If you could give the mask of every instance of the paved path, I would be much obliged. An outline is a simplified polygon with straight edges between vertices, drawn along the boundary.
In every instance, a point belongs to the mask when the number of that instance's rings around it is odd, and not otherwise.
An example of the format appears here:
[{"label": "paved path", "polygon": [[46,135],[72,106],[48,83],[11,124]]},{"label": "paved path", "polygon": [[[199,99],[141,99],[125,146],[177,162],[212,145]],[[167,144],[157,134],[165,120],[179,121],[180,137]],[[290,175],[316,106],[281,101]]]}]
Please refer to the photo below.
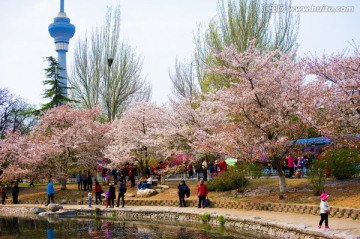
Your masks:
[{"label": "paved path", "polygon": [[[268,220],[275,223],[284,224],[284,223],[296,226],[300,226],[305,229],[313,231],[320,230],[325,231],[326,234],[340,236],[343,238],[356,238],[360,239],[360,219],[355,220],[351,219],[329,217],[329,222],[330,230],[321,229],[317,229],[317,226],[320,219],[320,216],[305,214],[301,214],[285,212],[275,212],[255,210],[226,209],[220,208],[208,208],[202,209],[191,207],[182,208],[176,207],[148,206],[126,206],[126,204],[124,209],[120,208],[115,208],[112,210],[129,210],[133,209],[140,210],[151,210],[172,211],[176,210],[178,212],[193,212],[202,213],[200,212],[216,213],[217,215],[232,216],[243,218]],[[63,205],[64,209],[88,209],[87,205]],[[39,205],[25,205],[5,205],[10,207],[31,206],[39,207]],[[93,207],[105,208],[105,206],[100,206],[94,205]]]}]

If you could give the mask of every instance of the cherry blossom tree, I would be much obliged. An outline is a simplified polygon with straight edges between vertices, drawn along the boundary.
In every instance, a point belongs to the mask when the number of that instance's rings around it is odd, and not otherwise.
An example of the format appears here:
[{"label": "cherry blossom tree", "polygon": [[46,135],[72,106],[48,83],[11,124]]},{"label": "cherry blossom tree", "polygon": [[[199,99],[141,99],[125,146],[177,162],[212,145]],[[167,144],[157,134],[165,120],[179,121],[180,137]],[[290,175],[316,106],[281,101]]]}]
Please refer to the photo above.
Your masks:
[{"label": "cherry blossom tree", "polygon": [[306,86],[306,90],[304,96],[306,104],[303,108],[305,113],[317,129],[324,135],[334,138],[339,138],[339,136],[359,134],[360,130],[360,55],[359,48],[355,46],[353,54],[349,54],[345,50],[342,54],[324,55],[321,57],[313,56],[303,59],[305,73],[312,76],[311,81]]},{"label": "cherry blossom tree", "polygon": [[211,145],[226,154],[238,158],[253,160],[260,160],[264,151],[268,158],[273,160],[276,164],[278,172],[280,185],[280,192],[286,192],[286,183],[281,167],[284,159],[294,145],[292,141],[306,136],[306,132],[308,125],[307,119],[300,112],[303,89],[304,76],[300,65],[294,61],[295,53],[287,54],[276,51],[260,52],[252,43],[248,50],[242,53],[238,53],[235,47],[229,47],[220,52],[213,51],[216,56],[225,62],[227,66],[208,69],[211,71],[222,76],[232,82],[229,87],[225,87],[215,93],[204,96],[206,100],[202,102],[199,108],[209,116],[202,115],[209,123],[213,118],[223,117],[223,124],[211,123],[211,128],[205,130],[201,129],[196,134],[196,145]]},{"label": "cherry blossom tree", "polygon": [[[34,145],[31,143],[26,135],[21,135],[19,131],[14,132],[8,131],[6,134],[4,139],[0,141],[0,177],[2,181],[7,182],[21,178],[29,174],[31,165],[35,162],[40,162],[40,158],[35,149]],[[30,158],[33,160],[28,160]]]},{"label": "cherry blossom tree", "polygon": [[43,177],[51,177],[59,179],[62,185],[62,189],[66,189],[66,181],[72,172],[79,168],[84,168],[92,170],[96,168],[97,161],[103,159],[102,149],[110,142],[107,133],[111,126],[100,122],[95,119],[100,113],[100,109],[96,108],[88,110],[77,109],[69,105],[63,105],[47,111],[41,121],[33,130],[29,136],[30,140],[42,153],[42,159],[40,163],[34,165],[34,170],[38,170]]},{"label": "cherry blossom tree", "polygon": [[153,103],[149,102],[139,102],[137,103],[133,103],[129,109],[124,112],[123,116],[112,123],[112,130],[110,134],[114,141],[105,149],[105,156],[111,160],[113,165],[119,165],[126,162],[136,162],[139,164],[141,172],[149,166],[149,160],[152,158],[160,158],[164,160],[170,155],[172,154],[172,150],[169,146],[169,136],[176,132],[175,124],[167,107],[160,107]]}]

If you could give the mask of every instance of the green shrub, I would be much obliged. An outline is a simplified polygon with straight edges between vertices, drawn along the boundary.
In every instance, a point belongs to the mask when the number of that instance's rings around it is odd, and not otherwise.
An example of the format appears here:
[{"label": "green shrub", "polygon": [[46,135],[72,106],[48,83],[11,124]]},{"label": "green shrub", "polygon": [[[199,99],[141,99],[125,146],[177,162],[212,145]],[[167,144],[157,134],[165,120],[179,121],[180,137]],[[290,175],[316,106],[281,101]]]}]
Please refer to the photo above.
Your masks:
[{"label": "green shrub", "polygon": [[260,178],[262,175],[262,171],[263,173],[264,166],[258,163],[252,163],[252,162],[248,164],[249,172],[250,176],[253,178]]},{"label": "green shrub", "polygon": [[313,191],[314,195],[318,196],[319,195],[324,191],[324,186],[326,174],[325,175],[326,162],[325,162],[322,160],[316,160],[312,165],[309,176],[310,183],[310,187]]},{"label": "green shrub", "polygon": [[352,149],[346,148],[344,149],[334,148],[329,150],[323,155],[324,161],[325,159],[330,170],[331,175],[337,179],[340,180],[352,178],[355,175],[359,173],[359,168],[358,170],[357,166],[360,162],[359,155],[359,150],[357,149]]},{"label": "green shrub", "polygon": [[222,172],[219,176],[212,178],[209,182],[208,180],[207,186],[209,191],[226,191],[236,189],[240,189],[247,185],[248,183],[248,179],[246,179],[243,173],[231,168],[224,172]]},{"label": "green shrub", "polygon": [[225,220],[224,216],[221,215],[217,217],[217,221],[220,225],[224,225],[226,221],[226,218]]},{"label": "green shrub", "polygon": [[96,216],[99,216],[100,214],[100,208],[95,208],[94,211]]},{"label": "green shrub", "polygon": [[206,213],[200,216],[200,220],[203,222],[209,222],[211,217],[210,213]]}]

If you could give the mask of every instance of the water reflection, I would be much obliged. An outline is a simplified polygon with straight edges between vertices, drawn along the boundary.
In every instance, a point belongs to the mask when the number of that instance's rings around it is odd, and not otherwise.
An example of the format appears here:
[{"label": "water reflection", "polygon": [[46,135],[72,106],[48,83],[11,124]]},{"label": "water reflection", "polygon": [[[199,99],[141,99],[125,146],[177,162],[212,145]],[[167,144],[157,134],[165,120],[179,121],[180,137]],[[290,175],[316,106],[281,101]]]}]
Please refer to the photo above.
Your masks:
[{"label": "water reflection", "polygon": [[28,218],[10,218],[2,217],[0,220],[0,238],[17,238],[21,239],[36,238],[59,239],[84,238],[131,238],[152,239],[163,238],[170,239],[174,238],[187,239],[203,239],[224,238],[228,239],[239,238],[267,238],[263,235],[259,235],[239,234],[239,232],[230,231],[226,229],[219,230],[219,227],[202,224],[194,224],[190,223],[184,224],[171,224],[160,222],[141,222],[115,221],[106,219],[81,219],[77,218],[69,219],[56,219],[52,218],[48,220],[40,217]]},{"label": "water reflection", "polygon": [[46,230],[47,239],[54,239],[55,237],[55,232],[54,225],[50,223],[48,223]]}]

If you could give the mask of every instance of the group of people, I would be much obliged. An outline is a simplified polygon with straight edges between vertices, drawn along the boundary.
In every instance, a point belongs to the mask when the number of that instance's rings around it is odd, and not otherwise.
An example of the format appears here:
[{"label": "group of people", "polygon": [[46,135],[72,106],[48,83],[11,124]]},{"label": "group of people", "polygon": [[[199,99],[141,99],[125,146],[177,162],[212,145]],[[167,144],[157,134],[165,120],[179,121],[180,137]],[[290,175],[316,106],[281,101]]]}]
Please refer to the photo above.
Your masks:
[{"label": "group of people", "polygon": [[[207,199],[208,191],[207,187],[204,181],[205,180],[200,180],[199,184],[197,188],[198,204],[198,208],[205,208],[206,206],[210,206],[205,202],[209,199]],[[190,188],[186,185],[185,180],[181,180],[178,186],[178,192],[180,207],[186,207],[186,205],[185,196],[187,199],[190,195]]]},{"label": "group of people", "polygon": [[84,170],[84,172],[80,171],[78,173],[76,176],[76,181],[78,185],[78,189],[79,191],[82,190],[86,191],[90,189],[92,190],[93,178],[93,174],[91,170]]},{"label": "group of people", "polygon": [[[16,182],[14,182],[12,187],[11,188],[13,203],[14,204],[18,204],[19,190],[18,183]],[[0,190],[0,192],[2,200],[2,205],[4,205],[7,198],[8,198],[7,194],[8,190],[5,184],[2,184]]]},{"label": "group of people", "polygon": [[[106,208],[114,208],[115,204],[116,194],[116,190],[114,185],[115,184],[111,182],[110,181],[108,190],[105,193],[104,192],[100,184],[96,179],[95,184],[95,200],[96,206],[98,203],[102,204],[102,194],[104,193],[106,206]],[[124,201],[125,194],[127,190],[126,185],[123,181],[119,181],[117,207],[119,207],[120,203],[120,198],[122,201],[122,207],[126,206],[125,205],[125,199]],[[92,189],[89,189],[88,196],[88,204],[89,208],[91,208],[93,199]]]},{"label": "group of people", "polygon": [[126,184],[127,179],[130,183],[130,187],[134,187],[136,186],[135,181],[136,177],[138,174],[136,166],[135,166],[131,164],[127,164],[117,169],[113,167],[112,169],[104,168],[99,169],[99,172],[101,172],[101,176],[106,183],[106,185],[110,185],[111,182],[116,185],[118,181],[124,182],[122,183]]},{"label": "group of people", "polygon": [[[325,228],[329,230],[328,220],[328,216],[330,213],[330,208],[327,201],[329,194],[323,192],[320,196],[320,216],[321,218],[318,225],[318,227],[320,230],[324,221],[325,223]],[[207,202],[208,189],[203,179],[201,179],[197,188],[198,204],[198,208],[204,208],[207,206],[209,206]],[[187,199],[190,195],[190,188],[186,184],[185,180],[181,180],[178,186],[178,194],[180,207],[186,207],[185,196]],[[106,208],[114,208],[115,204],[116,194],[116,190],[114,186],[114,183],[110,182],[108,190],[105,193],[106,204]],[[119,207],[121,198],[121,203],[123,208],[125,206],[125,202],[124,198],[127,190],[126,185],[124,181],[119,180],[117,203],[117,207]],[[50,202],[55,203],[54,194],[55,196],[55,191],[53,183],[51,179],[48,182],[46,190],[47,200],[46,207]],[[96,205],[99,201],[102,205],[102,198],[103,190],[99,182],[96,179],[95,184],[95,195]],[[15,182],[12,188],[13,203],[16,204],[18,203],[19,188],[17,183]],[[7,187],[2,183],[0,191],[2,199],[2,205],[4,205],[7,197]],[[88,186],[88,205],[91,209],[93,199],[92,188]],[[291,159],[287,161],[291,163]]]},{"label": "group of people", "polygon": [[139,182],[137,186],[139,190],[146,189],[147,189],[151,188],[153,180],[152,181],[152,176],[149,175],[149,174],[145,174],[147,175],[141,177],[139,180]]},{"label": "group of people", "polygon": [[301,156],[297,157],[293,157],[290,155],[288,155],[285,160],[284,163],[283,171],[289,170],[288,171],[288,173],[286,173],[286,177],[291,178],[293,178],[293,176],[297,177],[301,177],[301,176],[306,174],[309,162],[309,161],[310,160],[305,157]]},{"label": "group of people", "polygon": [[202,179],[207,182],[208,176],[208,170],[211,176],[211,177],[215,177],[219,175],[222,171],[223,172],[227,170],[227,165],[224,159],[222,158],[220,159],[215,160],[215,162],[211,163],[208,164],[207,160],[205,158],[201,164],[195,166],[192,162],[189,162],[187,166],[188,178],[194,178],[194,174],[197,174],[198,178],[198,179]]},{"label": "group of people", "polygon": [[[55,191],[52,181],[53,180],[49,180],[46,189],[47,200],[46,207],[50,202],[54,203],[55,201],[54,197]],[[11,190],[12,194],[12,198],[13,204],[17,204],[20,202],[18,201],[19,195],[19,187],[17,182],[15,182],[12,187]],[[0,192],[2,200],[2,205],[4,205],[7,198],[8,198],[7,193],[7,188],[4,183],[3,185],[2,183],[0,190]]]}]

